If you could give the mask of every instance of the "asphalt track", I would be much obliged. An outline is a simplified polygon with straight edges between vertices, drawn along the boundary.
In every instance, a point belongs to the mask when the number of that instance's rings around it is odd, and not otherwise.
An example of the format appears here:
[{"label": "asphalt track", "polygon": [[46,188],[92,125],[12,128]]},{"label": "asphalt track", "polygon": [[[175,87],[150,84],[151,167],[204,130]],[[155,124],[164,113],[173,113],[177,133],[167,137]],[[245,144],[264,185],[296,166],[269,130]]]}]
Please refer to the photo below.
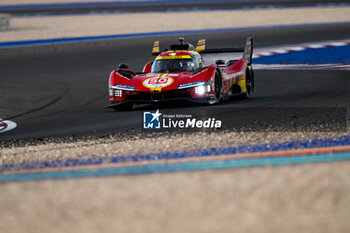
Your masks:
[{"label": "asphalt track", "polygon": [[[14,95],[2,95],[1,106],[14,108],[0,118],[14,120],[18,124],[16,129],[0,135],[0,140],[5,143],[10,140],[41,140],[46,137],[85,136],[93,135],[102,136],[111,133],[142,133],[142,112],[146,109],[158,108],[147,105],[136,107],[133,111],[119,112],[103,108],[108,104],[107,91],[107,79],[110,71],[120,62],[126,62],[136,70],[140,70],[148,58],[154,38],[150,37],[89,42],[60,44],[18,48],[4,48],[0,50],[0,66],[1,86],[7,88],[7,92]],[[250,122],[255,122],[266,109],[271,109],[278,119],[283,117],[282,109],[293,109],[303,107],[303,109],[317,109],[322,112],[337,112],[337,116],[344,120],[350,101],[349,82],[349,71],[285,70],[257,70],[256,75],[256,91],[253,97],[248,100],[234,99],[217,106],[185,106],[181,105],[161,106],[161,111],[168,113],[183,113],[201,117],[206,116],[214,117],[228,123],[240,119],[239,125],[243,127],[249,127]],[[193,42],[201,38],[206,38],[208,46],[227,47],[234,45],[240,45],[244,42],[247,35],[253,35],[256,47],[267,47],[304,42],[341,39],[350,38],[350,24],[336,25],[303,27],[236,32],[225,32],[217,33],[186,35],[186,39]],[[161,45],[167,45],[176,40],[178,36],[160,36]],[[233,123],[227,129],[238,125]],[[335,130],[331,128],[325,130]]]}]

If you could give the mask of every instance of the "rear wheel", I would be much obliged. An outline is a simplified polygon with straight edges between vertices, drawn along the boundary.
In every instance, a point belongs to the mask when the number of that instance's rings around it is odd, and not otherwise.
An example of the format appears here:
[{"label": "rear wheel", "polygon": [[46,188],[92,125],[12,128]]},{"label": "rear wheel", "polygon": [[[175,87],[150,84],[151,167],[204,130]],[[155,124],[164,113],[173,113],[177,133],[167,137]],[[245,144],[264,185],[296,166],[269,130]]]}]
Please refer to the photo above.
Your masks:
[{"label": "rear wheel", "polygon": [[246,80],[245,78],[246,84],[245,82],[246,86],[246,92],[243,94],[245,98],[249,98],[251,95],[254,89],[254,74],[252,70],[253,69],[247,68],[246,73]]}]

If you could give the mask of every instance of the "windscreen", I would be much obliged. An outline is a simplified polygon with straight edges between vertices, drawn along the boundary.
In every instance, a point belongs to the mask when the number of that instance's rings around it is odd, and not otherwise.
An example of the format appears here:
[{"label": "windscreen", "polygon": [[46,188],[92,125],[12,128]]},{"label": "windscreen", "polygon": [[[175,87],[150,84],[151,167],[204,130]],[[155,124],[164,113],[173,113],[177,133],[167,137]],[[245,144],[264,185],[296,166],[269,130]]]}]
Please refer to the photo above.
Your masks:
[{"label": "windscreen", "polygon": [[192,71],[196,69],[195,65],[192,61],[191,59],[161,59],[159,60],[155,60],[153,63],[151,72],[154,73],[173,73],[187,71]]}]

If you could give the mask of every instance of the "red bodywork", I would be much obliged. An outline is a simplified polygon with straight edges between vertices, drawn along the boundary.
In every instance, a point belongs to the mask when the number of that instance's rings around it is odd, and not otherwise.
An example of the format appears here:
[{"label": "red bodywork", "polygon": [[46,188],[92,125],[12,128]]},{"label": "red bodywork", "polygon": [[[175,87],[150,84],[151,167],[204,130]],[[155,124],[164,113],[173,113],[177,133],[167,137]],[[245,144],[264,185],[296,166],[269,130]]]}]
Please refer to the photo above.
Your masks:
[{"label": "red bodywork", "polygon": [[[143,73],[136,74],[134,71],[126,69],[117,69],[112,71],[109,78],[109,98],[112,104],[115,105],[128,102],[137,103],[159,102],[173,100],[188,100],[198,102],[207,102],[211,100],[215,100],[215,82],[220,79],[220,99],[226,96],[232,95],[236,93],[240,94],[246,91],[245,82],[248,61],[242,58],[234,62],[231,62],[230,65],[210,65],[203,67],[191,72],[188,71],[175,73],[151,73],[152,62],[146,63],[143,69]],[[159,55],[162,56],[170,56],[171,53],[174,56],[186,56],[195,54],[200,55],[193,51],[167,51]],[[197,92],[195,87],[201,85],[207,85],[205,93]],[[115,94],[117,89],[118,95]]]}]

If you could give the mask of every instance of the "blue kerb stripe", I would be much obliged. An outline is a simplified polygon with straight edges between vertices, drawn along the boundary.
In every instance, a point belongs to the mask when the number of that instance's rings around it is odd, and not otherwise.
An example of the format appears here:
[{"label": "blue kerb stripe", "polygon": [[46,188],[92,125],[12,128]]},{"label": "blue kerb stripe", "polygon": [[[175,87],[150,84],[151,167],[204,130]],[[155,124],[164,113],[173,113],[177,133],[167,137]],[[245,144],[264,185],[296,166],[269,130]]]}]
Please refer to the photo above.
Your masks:
[{"label": "blue kerb stripe", "polygon": [[147,1],[117,1],[85,2],[76,2],[64,3],[30,4],[26,4],[8,5],[0,6],[0,10],[23,9],[30,9],[51,8],[68,8],[86,7],[103,6],[126,5],[138,5],[143,6],[141,5],[160,4],[168,4],[189,3],[222,2],[248,2],[254,0],[151,0]]},{"label": "blue kerb stripe", "polygon": [[251,159],[239,159],[220,161],[204,161],[169,164],[163,164],[112,168],[78,170],[51,172],[43,173],[21,174],[0,175],[0,182],[21,181],[30,180],[53,179],[67,178],[76,177],[74,178],[83,177],[99,176],[122,175],[133,175],[142,174],[159,173],[183,171],[191,171],[225,169],[253,167],[267,166],[292,165],[307,163],[335,162],[340,161],[350,160],[350,152],[340,152],[336,153],[326,153],[314,155],[308,155],[288,157],[267,158]]},{"label": "blue kerb stripe", "polygon": [[232,147],[223,147],[204,149],[197,149],[181,151],[174,151],[149,154],[139,154],[123,156],[82,159],[71,159],[63,161],[48,161],[32,163],[11,164],[0,165],[0,172],[27,170],[47,168],[72,167],[83,166],[106,164],[115,164],[129,162],[151,161],[168,160],[173,160],[185,158],[194,158],[211,156],[228,155],[246,153],[273,152],[299,149],[320,148],[342,146],[346,146],[350,145],[350,135],[346,135],[338,138],[329,138],[306,140],[300,140],[278,143],[269,143],[259,144],[243,145]]},{"label": "blue kerb stripe", "polygon": [[28,46],[50,44],[59,43],[82,42],[87,41],[108,40],[115,39],[132,38],[154,36],[162,36],[177,35],[196,34],[209,33],[230,32],[239,31],[258,30],[262,30],[284,28],[300,27],[315,26],[338,25],[346,24],[350,24],[350,21],[346,22],[330,23],[304,24],[281,25],[267,26],[242,27],[234,28],[228,28],[212,29],[190,30],[182,30],[159,32],[135,33],[128,34],[108,35],[97,36],[77,37],[60,38],[46,39],[34,40],[18,41],[0,42],[0,48],[13,47]]},{"label": "blue kerb stripe", "polygon": [[320,48],[313,48],[307,49],[300,51],[294,51],[283,54],[278,54],[256,58],[253,59],[253,63],[260,64],[350,64],[350,45],[345,45],[343,46],[336,46]]}]

